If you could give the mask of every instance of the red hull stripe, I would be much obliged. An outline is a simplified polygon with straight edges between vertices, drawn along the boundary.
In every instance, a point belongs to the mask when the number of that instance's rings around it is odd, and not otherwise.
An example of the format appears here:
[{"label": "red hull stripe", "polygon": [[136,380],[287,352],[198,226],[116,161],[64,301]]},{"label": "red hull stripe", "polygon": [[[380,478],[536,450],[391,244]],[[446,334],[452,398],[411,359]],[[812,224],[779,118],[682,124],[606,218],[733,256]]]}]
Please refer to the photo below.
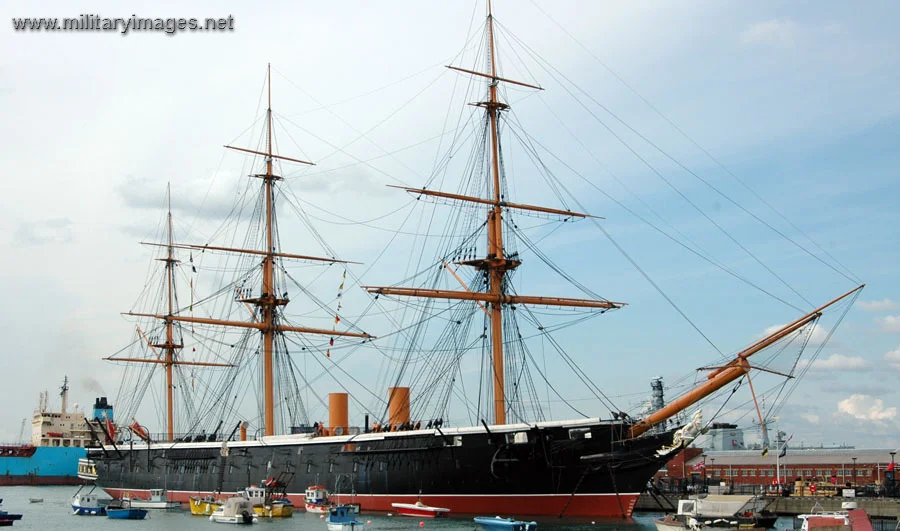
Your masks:
[{"label": "red hull stripe", "polygon": [[[355,503],[360,505],[362,510],[398,513],[391,503],[415,503],[418,499],[427,505],[451,509],[449,516],[464,514],[514,514],[524,516],[561,516],[630,517],[640,493],[625,493],[617,496],[613,494],[578,494],[573,496],[565,494],[501,495],[425,495],[420,498],[416,495],[330,495],[330,501],[336,503]],[[125,495],[143,498],[149,497],[149,489],[136,489],[104,488],[106,492],[116,500]],[[174,491],[169,490],[168,495],[170,500],[188,503],[190,497],[212,495],[210,492]],[[289,494],[288,497],[297,510],[305,505],[305,494]]]},{"label": "red hull stripe", "polygon": [[22,486],[27,485],[38,486],[83,485],[89,482],[74,476],[36,476],[32,475],[26,476],[5,476],[0,476],[0,486]]}]

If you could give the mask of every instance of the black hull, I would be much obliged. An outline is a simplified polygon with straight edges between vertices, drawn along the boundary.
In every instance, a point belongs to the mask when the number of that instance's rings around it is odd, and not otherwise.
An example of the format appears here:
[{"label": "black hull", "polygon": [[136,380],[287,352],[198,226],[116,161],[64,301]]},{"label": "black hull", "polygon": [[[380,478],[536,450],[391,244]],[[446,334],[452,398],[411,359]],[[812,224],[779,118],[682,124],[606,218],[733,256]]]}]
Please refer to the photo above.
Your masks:
[{"label": "black hull", "polygon": [[517,514],[587,516],[630,516],[638,495],[667,458],[656,456],[656,451],[673,440],[671,432],[647,436],[631,441],[624,440],[629,425],[621,422],[577,421],[533,426],[519,425],[473,428],[366,434],[339,437],[275,436],[260,441],[230,442],[225,452],[222,443],[187,443],[139,445],[92,450],[90,457],[96,462],[100,485],[114,496],[166,487],[171,498],[185,502],[188,496],[216,492],[235,492],[270,477],[282,477],[295,504],[300,504],[307,485],[322,484],[341,500],[359,502],[364,510],[392,511],[390,503],[415,501],[421,492],[423,502],[450,508],[454,513],[474,513],[515,503]]}]

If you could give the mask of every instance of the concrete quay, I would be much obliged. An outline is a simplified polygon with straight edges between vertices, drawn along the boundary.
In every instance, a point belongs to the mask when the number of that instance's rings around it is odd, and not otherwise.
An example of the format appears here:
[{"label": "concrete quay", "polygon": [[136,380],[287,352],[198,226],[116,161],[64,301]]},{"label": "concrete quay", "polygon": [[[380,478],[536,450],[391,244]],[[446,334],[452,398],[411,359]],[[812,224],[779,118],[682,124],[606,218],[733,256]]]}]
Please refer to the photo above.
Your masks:
[{"label": "concrete quay", "polygon": [[[841,503],[846,499],[839,497],[795,497],[765,497],[768,502],[766,509],[780,515],[794,515],[808,513],[817,502],[824,511],[841,511]],[[900,498],[867,498],[861,497],[855,499],[860,509],[865,509],[870,517],[881,518],[900,519]],[[635,511],[662,512],[674,512],[678,504],[679,496],[658,494],[654,496],[643,492],[635,506]]]}]

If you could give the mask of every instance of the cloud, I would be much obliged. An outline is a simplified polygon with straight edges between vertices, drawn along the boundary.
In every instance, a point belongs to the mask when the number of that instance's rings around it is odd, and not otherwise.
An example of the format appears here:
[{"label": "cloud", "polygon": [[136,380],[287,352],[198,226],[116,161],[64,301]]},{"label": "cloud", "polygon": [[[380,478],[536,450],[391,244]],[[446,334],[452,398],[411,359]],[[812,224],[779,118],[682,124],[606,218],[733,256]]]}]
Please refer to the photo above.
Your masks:
[{"label": "cloud", "polygon": [[57,218],[42,221],[21,223],[16,230],[14,237],[14,243],[20,246],[30,246],[41,245],[49,243],[68,243],[74,240],[71,228],[72,223],[69,218]]},{"label": "cloud", "polygon": [[820,418],[818,415],[809,413],[805,413],[800,415],[802,416],[801,417],[811,424],[819,424],[820,420]]},{"label": "cloud", "polygon": [[900,316],[888,316],[881,318],[877,318],[876,320],[881,326],[884,331],[891,332],[900,332]]},{"label": "cloud", "polygon": [[882,400],[873,397],[869,395],[859,394],[854,394],[849,397],[839,402],[837,406],[837,414],[853,417],[854,419],[882,424],[888,421],[893,421],[897,415],[897,408],[893,407],[885,408]]},{"label": "cloud", "polygon": [[900,308],[900,304],[899,304],[886,298],[880,301],[859,301],[855,304],[865,311],[877,312],[890,311]]},{"label": "cloud", "polygon": [[[808,346],[822,346],[828,339],[828,331],[817,324],[814,324],[811,332],[808,331],[808,325],[803,327],[789,335],[786,337],[792,337],[798,334],[805,336],[805,334],[810,334],[809,339]],[[766,328],[758,337],[762,338],[773,334],[785,326],[786,325],[774,325]]]},{"label": "cloud", "polygon": [[900,371],[900,346],[897,349],[890,351],[883,356],[884,360],[896,370]]},{"label": "cloud", "polygon": [[[239,192],[237,183],[241,182],[225,172],[220,172],[215,180],[207,179],[191,179],[181,180],[172,190],[172,209],[174,214],[188,222],[196,218],[211,220],[221,220],[232,214]],[[166,205],[166,181],[128,176],[116,188],[117,193],[127,207],[150,210],[159,213],[164,212]]]},{"label": "cloud", "polygon": [[835,370],[860,372],[869,370],[870,366],[863,358],[846,356],[839,354],[833,354],[826,359],[817,359],[811,364],[811,369],[816,370],[826,370],[830,371]]},{"label": "cloud", "polygon": [[775,46],[782,46],[789,47],[794,45],[797,28],[796,24],[789,19],[774,19],[767,21],[758,23],[750,26],[740,34],[740,42],[744,45],[753,45],[757,44]]},{"label": "cloud", "polygon": [[[843,374],[835,373],[835,379],[829,379],[819,378],[824,383],[819,388],[821,391],[830,395],[840,394],[844,394],[848,395],[859,392],[860,388],[859,383],[849,378],[845,378]],[[883,385],[867,382],[865,387],[866,392],[874,396],[883,397],[896,393],[898,391],[888,383]]]}]

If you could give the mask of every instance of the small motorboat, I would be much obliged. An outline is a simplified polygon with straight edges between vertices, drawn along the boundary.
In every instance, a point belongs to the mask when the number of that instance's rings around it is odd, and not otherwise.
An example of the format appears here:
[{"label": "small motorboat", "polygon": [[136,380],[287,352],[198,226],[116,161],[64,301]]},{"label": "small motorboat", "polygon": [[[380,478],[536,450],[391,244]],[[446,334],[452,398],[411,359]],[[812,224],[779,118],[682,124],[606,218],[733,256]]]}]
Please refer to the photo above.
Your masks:
[{"label": "small motorboat", "polygon": [[294,505],[286,498],[284,499],[275,499],[271,500],[267,503],[260,505],[254,505],[254,510],[257,515],[270,518],[289,517],[293,515]]},{"label": "small motorboat", "polygon": [[119,519],[140,520],[146,518],[148,511],[145,509],[132,507],[130,500],[126,499],[110,502],[106,507],[106,517],[114,519]]},{"label": "small motorboat", "polygon": [[451,510],[447,508],[428,506],[419,500],[412,504],[406,503],[392,503],[391,505],[396,509],[398,514],[405,516],[428,518],[445,517]]},{"label": "small motorboat", "polygon": [[274,517],[292,517],[294,506],[287,497],[285,489],[286,485],[281,481],[273,478],[263,481],[260,487],[252,486],[246,488],[238,494],[249,500],[253,505],[255,513],[259,516],[271,518]]},{"label": "small motorboat", "polygon": [[305,493],[305,510],[310,513],[327,514],[332,506],[329,502],[328,497],[328,491],[322,485],[314,485],[308,487]]},{"label": "small motorboat", "polygon": [[330,508],[326,520],[327,527],[328,531],[363,531],[364,527],[364,523],[356,519],[356,512],[355,507],[348,505],[338,505]]},{"label": "small motorboat", "polygon": [[29,502],[32,503],[41,503],[44,501],[43,498],[29,498]]},{"label": "small motorboat", "polygon": [[190,497],[189,502],[190,511],[192,515],[198,515],[209,516],[217,509],[222,506],[223,502],[214,498],[213,496],[209,495],[201,497],[198,496],[194,497]]},{"label": "small motorboat", "polygon": [[480,526],[486,531],[536,531],[537,525],[535,521],[526,522],[516,520],[512,518],[503,518],[499,516],[493,517],[475,517],[474,520],[476,524]]},{"label": "small motorboat", "polygon": [[254,511],[253,504],[247,499],[243,497],[231,497],[226,499],[223,505],[215,510],[209,517],[211,521],[219,523],[238,524],[253,524],[258,523],[258,517]]},{"label": "small motorboat", "polygon": [[[12,526],[14,521],[21,520],[23,515],[19,514],[8,513],[7,511],[0,509],[0,526]],[[0,504],[2,504],[2,499],[0,499]]]},{"label": "small motorboat", "polygon": [[852,531],[873,531],[873,526],[871,520],[865,510],[856,508],[856,502],[842,502],[843,510],[830,512],[822,511],[815,511],[809,514],[801,514],[796,517],[802,522],[800,530],[804,531],[814,531],[817,529],[825,529],[848,528]]},{"label": "small motorboat", "polygon": [[167,498],[167,494],[165,489],[150,489],[150,498],[145,500],[136,498],[131,498],[131,507],[135,508],[148,509],[177,510],[181,508],[181,503],[174,501],[169,501]]},{"label": "small motorboat", "polygon": [[73,496],[71,504],[74,515],[101,516],[106,516],[106,505],[100,499],[98,495],[94,493],[94,487],[85,493],[81,493],[81,487]]}]

